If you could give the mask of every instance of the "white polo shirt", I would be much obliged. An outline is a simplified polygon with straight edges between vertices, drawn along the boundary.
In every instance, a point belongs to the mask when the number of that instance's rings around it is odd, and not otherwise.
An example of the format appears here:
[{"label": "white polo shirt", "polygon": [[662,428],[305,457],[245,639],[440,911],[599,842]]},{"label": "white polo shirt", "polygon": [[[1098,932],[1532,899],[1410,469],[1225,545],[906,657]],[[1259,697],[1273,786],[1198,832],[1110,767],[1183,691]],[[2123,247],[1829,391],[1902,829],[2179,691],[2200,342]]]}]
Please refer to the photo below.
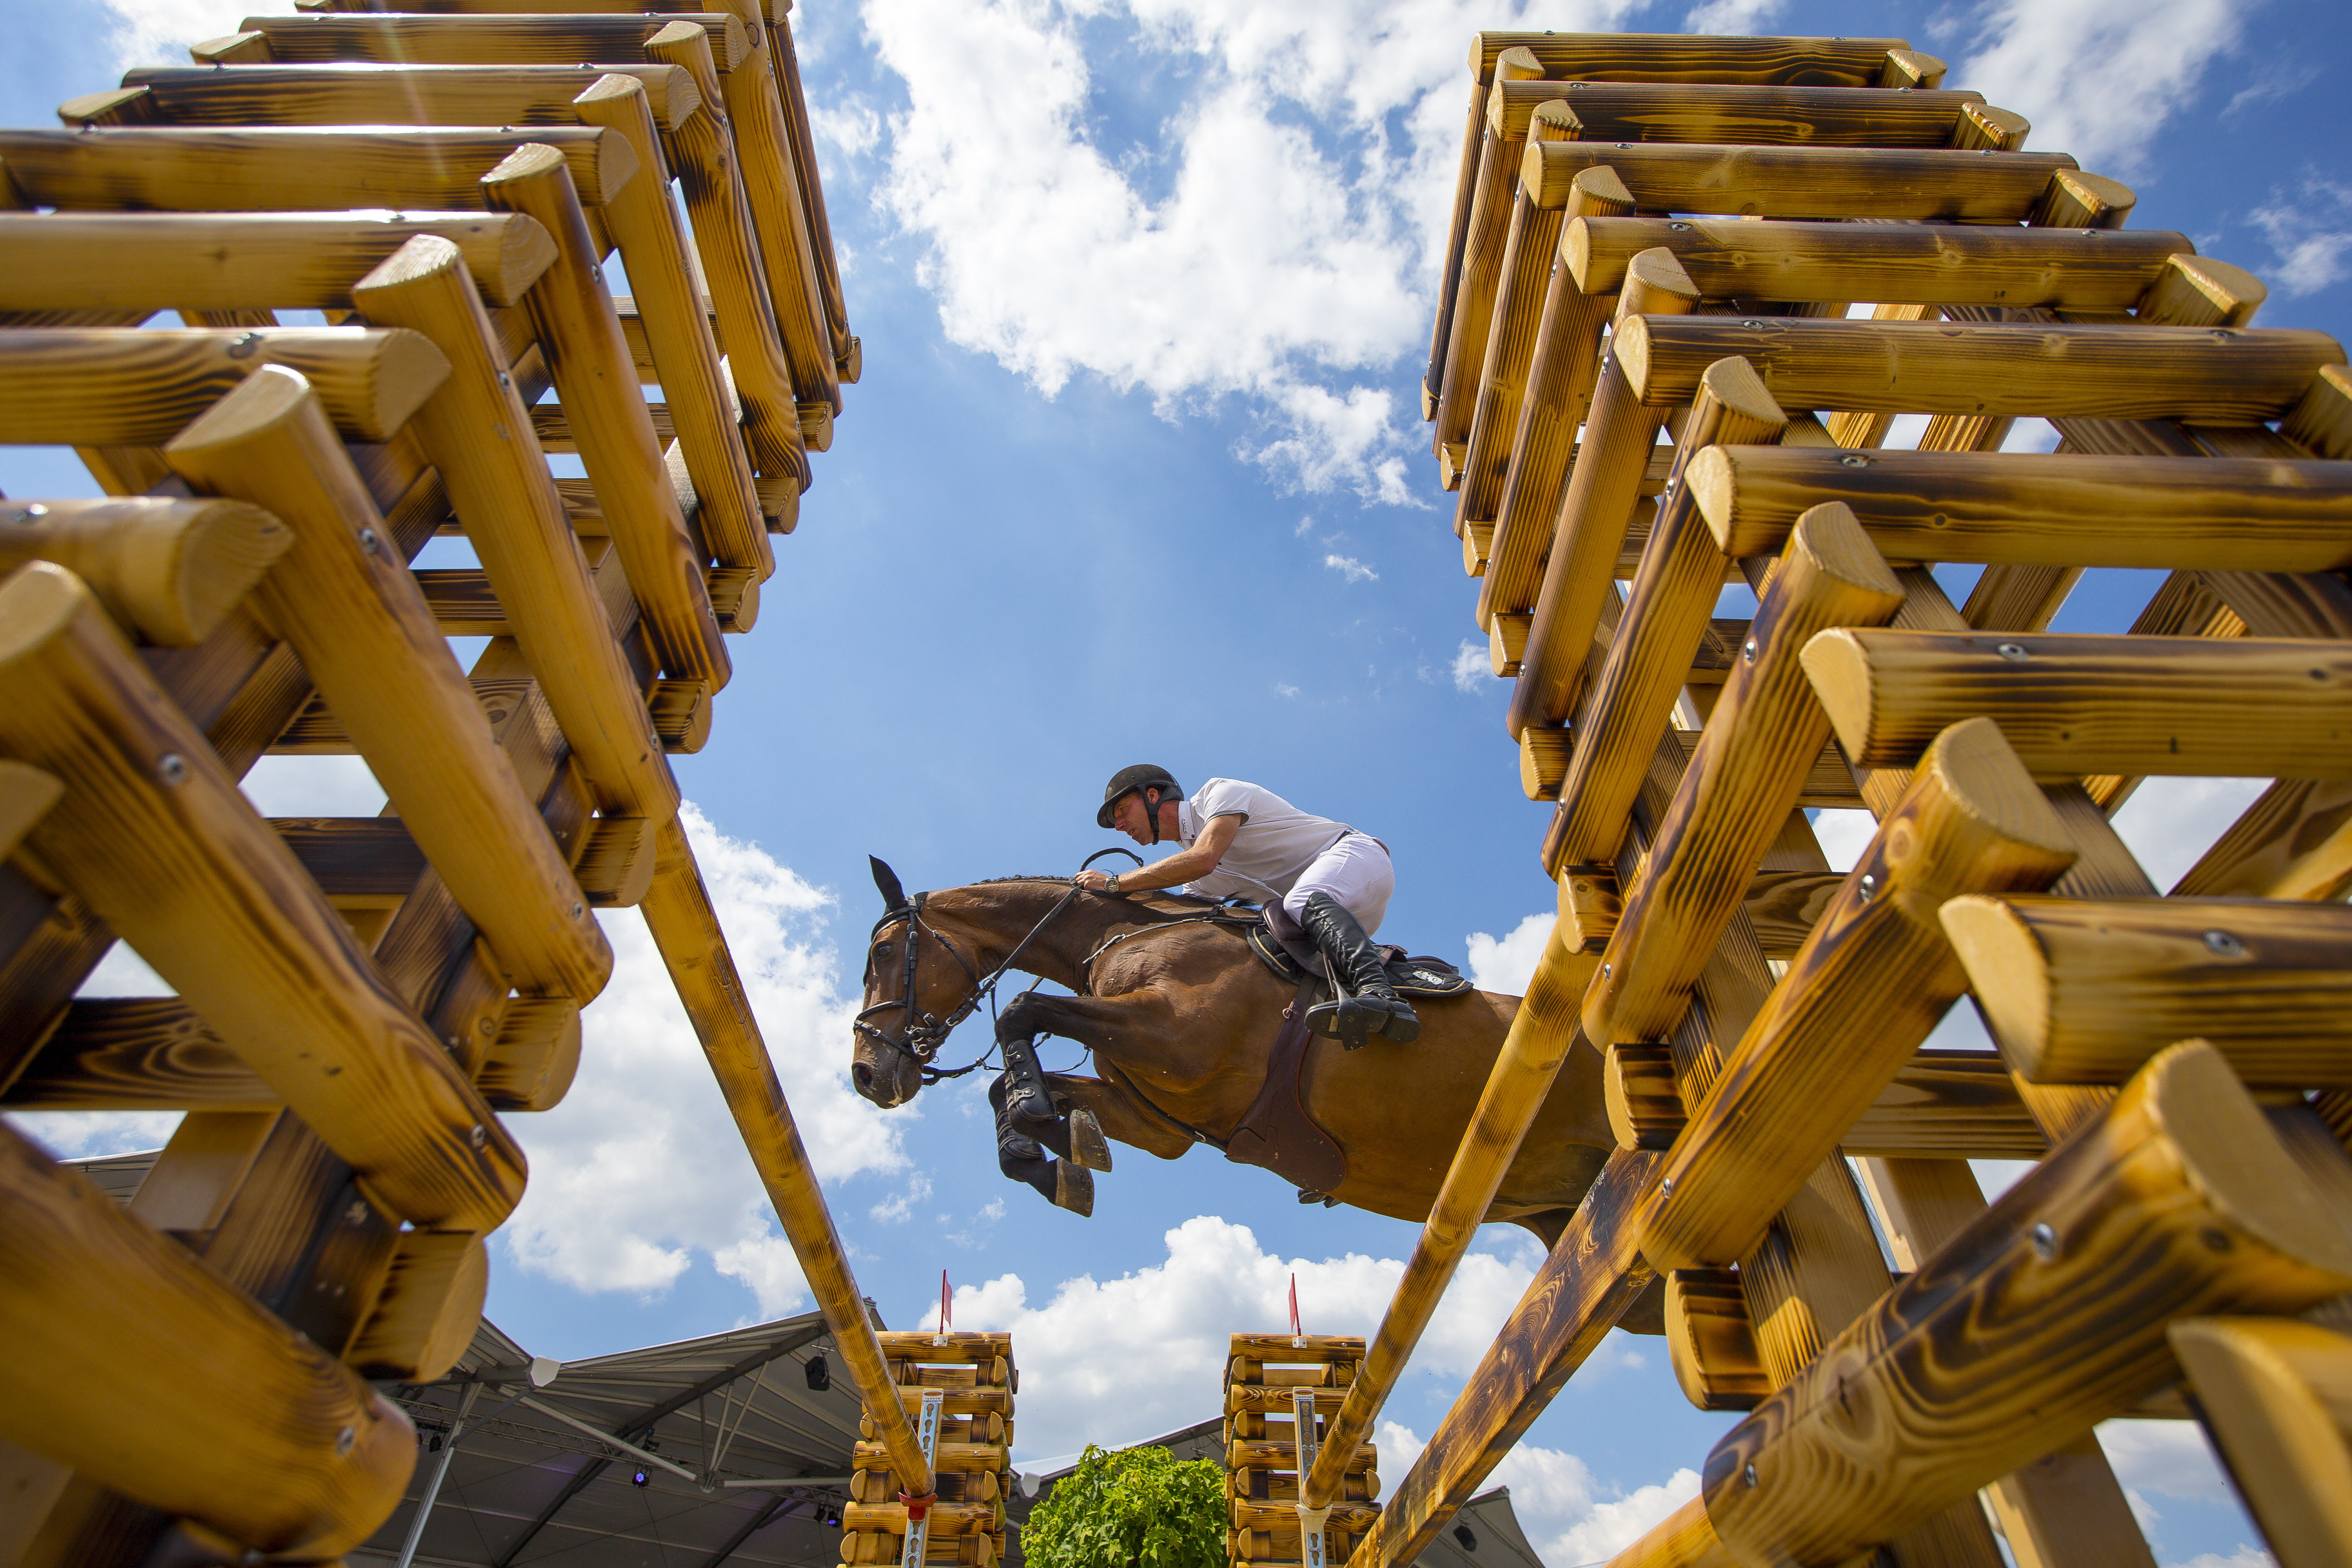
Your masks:
[{"label": "white polo shirt", "polygon": [[1320,853],[1353,829],[1347,825],[1305,813],[1272,792],[1245,782],[1213,777],[1189,800],[1179,805],[1179,837],[1181,847],[1191,848],[1210,821],[1227,815],[1244,817],[1244,823],[1214,869],[1188,886],[1189,891],[1214,898],[1241,897],[1261,904],[1276,902],[1292,889],[1304,870]]}]

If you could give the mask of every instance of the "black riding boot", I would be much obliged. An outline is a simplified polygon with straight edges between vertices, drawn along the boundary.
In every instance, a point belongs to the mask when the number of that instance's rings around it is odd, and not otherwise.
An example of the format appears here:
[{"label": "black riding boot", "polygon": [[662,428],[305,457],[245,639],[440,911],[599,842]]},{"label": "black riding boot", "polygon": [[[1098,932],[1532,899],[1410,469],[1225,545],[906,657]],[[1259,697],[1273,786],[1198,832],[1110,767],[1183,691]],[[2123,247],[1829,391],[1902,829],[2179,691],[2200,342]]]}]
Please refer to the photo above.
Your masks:
[{"label": "black riding boot", "polygon": [[1090,1215],[1095,1202],[1091,1173],[1068,1160],[1051,1160],[1038,1141],[1022,1132],[1008,1106],[1008,1072],[992,1080],[988,1094],[995,1117],[1000,1170],[1008,1178],[1029,1184],[1049,1202],[1085,1217]]},{"label": "black riding boot", "polygon": [[1330,895],[1319,892],[1309,895],[1301,923],[1336,971],[1343,994],[1333,1001],[1309,1007],[1307,1020],[1311,1031],[1338,1038],[1349,1048],[1360,1047],[1373,1034],[1401,1044],[1416,1039],[1419,1028],[1417,1015],[1391,988],[1378,952],[1357,920]]}]

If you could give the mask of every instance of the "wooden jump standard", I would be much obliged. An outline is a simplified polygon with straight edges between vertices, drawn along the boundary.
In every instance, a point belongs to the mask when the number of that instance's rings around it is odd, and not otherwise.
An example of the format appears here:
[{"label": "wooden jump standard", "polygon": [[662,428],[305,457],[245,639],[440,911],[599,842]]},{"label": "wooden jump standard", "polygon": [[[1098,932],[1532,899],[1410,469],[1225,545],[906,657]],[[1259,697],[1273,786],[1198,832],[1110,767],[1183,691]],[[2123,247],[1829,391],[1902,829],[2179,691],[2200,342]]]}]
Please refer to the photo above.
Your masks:
[{"label": "wooden jump standard", "polygon": [[[1943,85],[1943,65],[1897,41],[1482,34],[1423,406],[1508,707],[1526,794],[1557,803],[1542,850],[1560,912],[1492,1079],[1381,1326],[1330,1415],[1297,1508],[1328,1522],[1349,1458],[1368,1436],[1567,1052],[1600,1049],[1618,1149],[1457,1404],[1350,1556],[1356,1568],[1409,1563],[1477,1487],[1638,1294],[1662,1280],[1671,1359],[1694,1404],[1751,1413],[1707,1458],[1702,1495],[1617,1559],[1634,1565],[1840,1563],[1880,1549],[1906,1566],[1997,1563],[1993,1521],[2021,1564],[2154,1563],[2090,1429],[2114,1415],[2202,1415],[2282,1563],[2352,1561],[2352,1098],[2340,1036],[2352,929],[2335,907],[2352,882],[2345,644],[2352,630],[2352,377],[2330,338],[2253,327],[2263,285],[2173,234],[2126,231],[2131,191],[2025,142],[2025,121]],[[2165,899],[2116,837],[2107,817],[2148,773],[2274,781]],[[2046,629],[2078,576],[2094,565],[2170,574],[2126,637],[2055,636]],[[2005,1080],[2034,1128],[2036,1171],[1989,1206],[1961,1160],[2011,1136],[1944,1085]],[[1801,805],[1865,806],[1879,831],[1849,873],[1831,873]],[[2000,1055],[1919,1051],[1964,993],[1982,1013]],[[2057,453],[2000,453],[2016,418],[2053,424]],[[1936,563],[1983,567],[1964,605],[1945,598]],[[1900,414],[1930,416],[1916,452],[1880,449]],[[1755,591],[1750,620],[1714,618],[1727,580]],[[1916,1143],[1888,1147],[1893,1104]]]},{"label": "wooden jump standard", "polygon": [[[844,310],[788,26],[756,5],[673,17],[604,8],[507,13],[432,0],[432,14],[269,17],[60,110],[68,130],[0,132],[0,442],[74,446],[108,499],[0,501],[0,1105],[184,1112],[178,1130],[126,1208],[11,1133],[0,1138],[0,1315],[16,1348],[0,1388],[1,1543],[12,1562],[331,1560],[370,1536],[400,1499],[416,1448],[405,1416],[364,1380],[437,1378],[473,1333],[488,1278],[484,1240],[521,1195],[525,1163],[497,1113],[557,1104],[578,1066],[581,1015],[611,973],[595,908],[640,907],[872,1420],[868,1436],[896,1489],[929,1498],[934,1470],[898,1396],[904,1377],[869,1324],[686,836],[667,752],[699,748],[774,557],[861,357]],[[265,821],[236,784],[268,752],[356,751],[392,798],[378,819]],[[175,996],[77,1001],[73,992],[119,938],[163,974]],[[479,566],[419,574],[408,564],[436,533],[463,534]],[[587,479],[554,479],[544,453],[576,450]],[[453,659],[449,636],[490,638],[470,671]],[[636,293],[614,299],[603,263],[618,250]],[[324,312],[325,327],[280,325],[284,310]]]}]

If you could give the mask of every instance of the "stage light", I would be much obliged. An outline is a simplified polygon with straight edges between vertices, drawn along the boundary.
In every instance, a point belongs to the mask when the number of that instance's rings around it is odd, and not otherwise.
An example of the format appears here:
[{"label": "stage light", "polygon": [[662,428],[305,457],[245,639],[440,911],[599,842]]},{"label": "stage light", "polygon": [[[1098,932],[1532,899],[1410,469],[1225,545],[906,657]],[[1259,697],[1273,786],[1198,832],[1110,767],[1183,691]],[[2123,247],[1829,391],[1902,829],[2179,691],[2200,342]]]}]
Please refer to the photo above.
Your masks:
[{"label": "stage light", "polygon": [[631,1479],[633,1485],[641,1488],[648,1484],[647,1472],[640,1468],[634,1472]]},{"label": "stage light", "polygon": [[827,1360],[821,1352],[811,1356],[804,1363],[803,1369],[807,1387],[813,1392],[824,1392],[830,1388],[830,1373]]}]

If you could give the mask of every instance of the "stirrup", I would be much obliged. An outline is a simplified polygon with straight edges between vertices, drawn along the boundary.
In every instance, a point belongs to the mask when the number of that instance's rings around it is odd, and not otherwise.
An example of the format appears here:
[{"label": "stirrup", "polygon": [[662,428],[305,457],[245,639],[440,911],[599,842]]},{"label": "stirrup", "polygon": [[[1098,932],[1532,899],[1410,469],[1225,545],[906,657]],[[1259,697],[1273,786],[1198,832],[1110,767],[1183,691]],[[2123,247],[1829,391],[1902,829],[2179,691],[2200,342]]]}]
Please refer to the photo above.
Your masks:
[{"label": "stirrup", "polygon": [[1339,1000],[1317,1004],[1309,1007],[1306,1019],[1310,1032],[1339,1040],[1346,1049],[1360,1048],[1376,1035],[1399,1044],[1409,1044],[1419,1037],[1419,1018],[1404,1002],[1361,996],[1348,996]]}]

